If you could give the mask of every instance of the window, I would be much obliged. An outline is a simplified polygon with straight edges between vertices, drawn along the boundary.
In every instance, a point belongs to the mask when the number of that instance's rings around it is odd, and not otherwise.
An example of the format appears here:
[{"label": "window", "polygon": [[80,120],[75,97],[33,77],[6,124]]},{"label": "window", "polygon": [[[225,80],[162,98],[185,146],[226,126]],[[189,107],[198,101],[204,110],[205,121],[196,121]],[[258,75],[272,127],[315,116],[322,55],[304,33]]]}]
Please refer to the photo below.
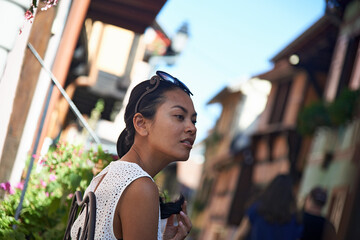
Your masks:
[{"label": "window", "polygon": [[348,86],[354,65],[359,44],[360,36],[350,38],[348,43],[343,64],[343,68],[341,74],[338,88],[337,89],[337,96],[339,95],[342,89]]},{"label": "window", "polygon": [[272,112],[270,118],[269,122],[270,124],[275,123],[279,123],[282,121],[286,106],[286,104],[288,97],[292,81],[286,81],[284,82],[280,82],[277,87],[275,99]]}]

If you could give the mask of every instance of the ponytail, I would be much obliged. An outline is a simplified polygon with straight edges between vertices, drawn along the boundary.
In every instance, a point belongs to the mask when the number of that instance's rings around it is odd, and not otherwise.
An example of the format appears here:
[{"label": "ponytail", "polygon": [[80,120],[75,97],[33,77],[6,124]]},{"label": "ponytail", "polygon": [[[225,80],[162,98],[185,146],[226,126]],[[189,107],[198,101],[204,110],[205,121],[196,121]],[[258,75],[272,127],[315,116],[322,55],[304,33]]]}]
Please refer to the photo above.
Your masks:
[{"label": "ponytail", "polygon": [[126,152],[128,152],[130,148],[130,147],[126,145],[125,140],[125,138],[127,134],[127,130],[125,128],[121,133],[118,138],[116,148],[117,146],[117,151],[119,158],[120,158],[126,154]]},{"label": "ponytail", "polygon": [[133,128],[133,131],[129,131],[126,127],[121,133],[118,138],[116,148],[117,146],[117,151],[119,158],[123,157],[130,149],[133,144],[134,140],[134,135],[135,133]]}]

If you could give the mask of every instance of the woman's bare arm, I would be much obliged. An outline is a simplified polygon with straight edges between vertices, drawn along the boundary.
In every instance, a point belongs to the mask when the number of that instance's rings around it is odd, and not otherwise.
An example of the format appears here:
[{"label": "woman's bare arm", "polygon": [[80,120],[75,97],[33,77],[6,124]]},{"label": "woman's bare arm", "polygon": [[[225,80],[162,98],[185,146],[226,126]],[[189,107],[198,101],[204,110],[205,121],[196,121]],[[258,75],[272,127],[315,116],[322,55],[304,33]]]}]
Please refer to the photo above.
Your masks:
[{"label": "woman's bare arm", "polygon": [[159,213],[159,195],[157,186],[149,177],[143,177],[136,180],[128,186],[122,195],[119,201],[116,213],[120,216],[121,226],[122,238],[127,240],[150,239],[157,239]]}]

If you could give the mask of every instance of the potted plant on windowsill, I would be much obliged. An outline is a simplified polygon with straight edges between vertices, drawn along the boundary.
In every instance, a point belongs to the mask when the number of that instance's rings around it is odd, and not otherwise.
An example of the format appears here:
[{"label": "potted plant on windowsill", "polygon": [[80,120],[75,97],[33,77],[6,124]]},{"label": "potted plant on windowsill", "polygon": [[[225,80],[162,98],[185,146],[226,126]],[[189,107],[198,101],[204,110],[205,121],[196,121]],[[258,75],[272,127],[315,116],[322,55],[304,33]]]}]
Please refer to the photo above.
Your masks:
[{"label": "potted plant on windowsill", "polygon": [[318,127],[324,127],[337,128],[346,124],[350,122],[359,115],[360,99],[360,90],[343,89],[340,94],[333,102],[329,103],[322,100],[313,103],[307,106],[299,113],[297,129],[298,129],[299,133],[305,136],[313,135]]}]

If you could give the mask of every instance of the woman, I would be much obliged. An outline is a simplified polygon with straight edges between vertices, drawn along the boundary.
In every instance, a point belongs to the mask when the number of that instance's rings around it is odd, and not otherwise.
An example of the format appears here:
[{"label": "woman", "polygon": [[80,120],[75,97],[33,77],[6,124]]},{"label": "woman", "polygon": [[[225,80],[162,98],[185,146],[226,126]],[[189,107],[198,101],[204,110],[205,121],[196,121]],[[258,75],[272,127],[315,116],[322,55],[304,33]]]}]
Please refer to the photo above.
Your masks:
[{"label": "woman", "polygon": [[[174,204],[159,206],[159,195],[158,188],[154,182],[153,177],[170,163],[176,161],[186,161],[196,137],[196,129],[195,125],[197,116],[191,98],[192,93],[181,81],[164,72],[158,71],[156,76],[135,86],[131,93],[124,117],[126,126],[118,138],[117,149],[120,160],[114,161],[95,177],[86,191],[95,191],[97,205],[96,218],[95,239],[123,239],[127,240],[152,239],[184,239],[188,234],[192,226],[190,219],[186,214],[186,202],[173,210]],[[79,216],[72,229],[72,239],[77,236],[82,220]],[[169,217],[163,234],[160,229],[160,210],[162,215]]]},{"label": "woman", "polygon": [[266,240],[295,240],[300,239],[303,227],[298,220],[296,210],[296,204],[293,196],[292,181],[290,175],[277,175],[264,191],[259,198],[247,211],[235,234],[235,239]]}]

